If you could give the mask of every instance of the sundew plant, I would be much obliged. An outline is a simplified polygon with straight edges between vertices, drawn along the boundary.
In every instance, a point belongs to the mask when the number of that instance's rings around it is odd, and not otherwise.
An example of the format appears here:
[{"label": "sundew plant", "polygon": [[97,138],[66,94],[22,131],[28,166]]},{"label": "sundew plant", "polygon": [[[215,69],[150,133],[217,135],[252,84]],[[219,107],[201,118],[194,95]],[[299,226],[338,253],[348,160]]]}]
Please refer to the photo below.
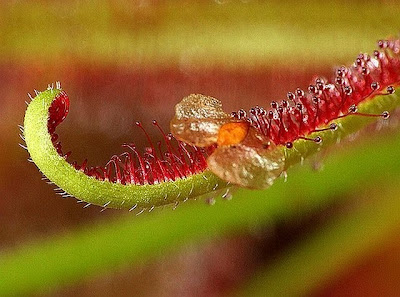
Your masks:
[{"label": "sundew plant", "polygon": [[49,86],[47,91],[37,93],[29,105],[21,131],[32,159],[48,180],[61,188],[63,195],[72,195],[88,203],[107,207],[145,210],[169,204],[174,204],[234,185],[261,189],[272,185],[275,179],[291,166],[322,148],[339,142],[348,135],[355,132],[375,118],[388,119],[391,111],[397,107],[400,101],[395,91],[400,82],[400,39],[378,41],[380,50],[374,51],[373,56],[361,53],[351,67],[338,67],[332,82],[320,77],[308,86],[307,93],[299,88],[293,92],[288,92],[286,100],[271,102],[271,108],[253,107],[248,114],[243,110],[227,115],[222,109],[221,103],[217,99],[201,95],[193,95],[186,97],[177,105],[175,118],[171,122],[172,134],[164,132],[154,119],[153,124],[160,129],[164,141],[158,143],[158,150],[140,122],[136,123],[147,137],[149,146],[142,152],[137,149],[134,143],[123,144],[130,150],[118,155],[114,155],[105,166],[90,166],[86,158],[81,165],[75,161],[68,163],[71,152],[64,153],[56,128],[67,116],[70,106],[68,95],[61,88],[60,84]]},{"label": "sundew plant", "polygon": [[[44,77],[30,80],[29,86],[38,90],[15,100],[26,101],[25,111],[19,110],[20,146],[26,150],[24,166],[38,169],[32,178],[42,180],[44,191],[65,203],[76,200],[74,208],[98,209],[100,220],[62,233],[26,241],[12,249],[6,246],[0,255],[0,296],[51,294],[64,288],[106,277],[112,280],[129,267],[143,267],[150,261],[157,267],[174,261],[174,255],[184,254],[189,245],[200,251],[207,243],[254,236],[245,245],[263,241],[280,242],[279,231],[274,237],[267,233],[281,225],[293,226],[292,239],[275,252],[255,258],[243,255],[257,263],[251,271],[238,277],[223,288],[215,282],[204,286],[216,296],[317,296],[340,276],[375,253],[398,233],[400,224],[400,205],[398,185],[400,178],[400,135],[398,131],[400,96],[400,49],[398,7],[389,3],[343,4],[312,2],[306,4],[238,2],[177,3],[173,2],[151,3],[99,2],[82,1],[70,5],[26,2],[2,7],[8,13],[0,27],[5,38],[1,62],[34,65]],[[133,68],[136,74],[145,71],[150,79],[134,81],[145,91],[156,88],[165,113],[169,115],[168,123],[159,119],[150,101],[142,104],[152,121],[145,123],[132,118],[135,134],[121,143],[121,150],[102,163],[91,161],[97,156],[77,157],[72,144],[63,138],[70,118],[88,93],[97,93],[108,80],[101,76],[116,72],[129,73]],[[94,82],[78,89],[63,68],[76,61],[94,68],[87,79]],[[107,101],[97,96],[95,105],[105,105],[104,112],[125,100],[139,100],[142,95],[128,96],[121,85],[109,87],[112,100]],[[246,105],[250,90],[263,90],[266,83],[280,96],[257,100],[254,106]],[[130,282],[138,284],[136,294],[169,296],[164,287],[155,281],[151,288],[138,288],[143,281],[133,278]],[[180,277],[167,281],[181,290],[190,282]],[[153,83],[156,71],[166,71],[164,84]],[[176,291],[175,295],[206,296],[194,291]],[[251,81],[251,89],[240,81],[233,87],[235,77]],[[198,284],[203,283],[200,268],[191,267],[198,277]],[[41,204],[51,203],[47,197],[34,197]],[[284,80],[291,75],[300,81],[293,84]],[[244,106],[231,104],[237,94]],[[222,72],[227,73],[227,87],[223,87]],[[171,77],[182,77],[180,81],[173,86]],[[103,124],[114,125],[104,114]],[[257,75],[271,70],[279,75]],[[246,251],[252,254],[258,248],[249,246]],[[205,252],[201,262],[212,258]],[[75,37],[70,36],[71,27],[78,33]],[[304,231],[304,221],[313,225]],[[134,294],[129,289],[120,290],[128,295]],[[141,277],[152,282],[154,275]],[[30,187],[21,179],[21,187]],[[168,280],[169,268],[163,268]],[[189,88],[184,82],[193,81]],[[218,262],[210,267],[223,266]]]}]

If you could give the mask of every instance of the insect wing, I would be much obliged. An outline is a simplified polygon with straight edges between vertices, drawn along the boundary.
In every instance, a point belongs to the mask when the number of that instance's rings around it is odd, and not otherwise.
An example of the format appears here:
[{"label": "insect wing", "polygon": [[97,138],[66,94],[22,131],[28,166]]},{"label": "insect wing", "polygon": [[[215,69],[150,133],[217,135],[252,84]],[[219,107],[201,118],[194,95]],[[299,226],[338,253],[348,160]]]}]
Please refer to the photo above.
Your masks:
[{"label": "insect wing", "polygon": [[220,178],[233,184],[248,188],[257,189],[264,189],[272,185],[275,179],[281,174],[284,169],[285,163],[285,159],[282,150],[278,148],[271,142],[267,142],[254,128],[250,128],[245,140],[235,145],[228,145],[218,146],[212,154],[207,159],[208,168]]},{"label": "insect wing", "polygon": [[207,159],[208,166],[211,171],[222,179],[229,182],[243,187],[255,189],[263,189],[271,186],[276,178],[279,177],[284,169],[284,158],[282,150],[276,148],[275,145],[270,145],[268,148],[248,146],[243,144],[228,146],[219,146]]},{"label": "insect wing", "polygon": [[217,142],[219,129],[222,125],[230,121],[231,117],[223,111],[221,102],[215,98],[198,94],[192,94],[182,99],[182,101],[175,106],[175,115],[170,124],[170,128],[173,135],[184,142],[197,146],[204,147],[209,146]]}]

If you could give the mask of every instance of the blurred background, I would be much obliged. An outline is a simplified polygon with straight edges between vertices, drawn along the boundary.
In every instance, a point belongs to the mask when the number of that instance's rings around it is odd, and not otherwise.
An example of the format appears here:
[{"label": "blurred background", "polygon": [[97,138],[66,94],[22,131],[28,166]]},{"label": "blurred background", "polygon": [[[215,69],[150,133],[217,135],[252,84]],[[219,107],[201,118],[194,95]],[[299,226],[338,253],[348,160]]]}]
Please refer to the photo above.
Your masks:
[{"label": "blurred background", "polygon": [[[83,208],[74,198],[62,199],[43,181],[36,167],[27,162],[28,154],[19,147],[18,124],[22,124],[28,92],[45,89],[49,83],[60,81],[72,101],[70,114],[59,130],[65,150],[72,150],[74,159],[80,162],[87,157],[91,164],[105,164],[113,154],[122,152],[121,143],[133,140],[139,147],[145,144],[144,135],[132,124],[141,120],[155,139],[160,137],[150,124],[156,118],[166,131],[173,114],[173,106],[190,93],[202,93],[222,100],[226,110],[248,109],[255,105],[268,106],[270,101],[284,99],[287,92],[299,87],[306,87],[315,74],[330,77],[334,65],[350,64],[360,51],[372,52],[378,39],[398,35],[400,26],[398,1],[326,1],[196,1],[92,1],[4,1],[0,3],[0,193],[0,253],[10,253],[30,242],[37,242],[87,227],[128,216],[138,222],[147,216],[174,215],[170,209],[137,217],[122,210],[107,210],[101,213],[98,207]],[[31,296],[226,296],[237,293],[261,271],[268,271],[269,263],[279,260],[282,254],[304,241],[330,220],[364,202],[361,191],[350,191],[343,197],[312,211],[254,226],[245,232],[230,233],[202,241],[188,242],[165,254],[161,251],[148,259],[126,265],[73,281],[69,284],[39,292],[32,292]],[[399,232],[393,232],[378,245],[331,275],[330,279],[303,290],[307,296],[400,296],[400,263]],[[384,140],[395,133],[391,130],[377,133]],[[380,185],[371,180],[368,185],[375,189]],[[323,164],[321,155],[315,160]],[[363,142],[370,142],[364,135]]]}]

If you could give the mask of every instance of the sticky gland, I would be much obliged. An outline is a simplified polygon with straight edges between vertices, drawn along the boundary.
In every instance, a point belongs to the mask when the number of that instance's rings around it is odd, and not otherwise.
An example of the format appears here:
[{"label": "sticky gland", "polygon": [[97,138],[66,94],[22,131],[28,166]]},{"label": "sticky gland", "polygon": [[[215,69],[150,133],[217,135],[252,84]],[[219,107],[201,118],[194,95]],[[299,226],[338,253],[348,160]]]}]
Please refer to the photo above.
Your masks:
[{"label": "sticky gland", "polygon": [[[89,166],[87,160],[79,164],[75,161],[69,162],[71,152],[64,152],[55,130],[69,112],[69,98],[59,85],[37,95],[28,106],[24,127],[24,137],[32,159],[43,173],[61,189],[62,196],[74,196],[88,203],[107,207],[151,210],[156,206],[173,204],[226,187],[231,183],[250,188],[264,188],[270,186],[279,175],[291,165],[322,147],[364,126],[369,121],[359,118],[388,117],[388,111],[376,113],[381,107],[390,110],[395,108],[399,103],[392,94],[400,81],[399,40],[380,41],[381,51],[375,51],[373,58],[362,53],[351,68],[339,67],[332,82],[320,77],[305,92],[301,89],[288,93],[287,100],[272,103],[269,110],[258,107],[251,109],[248,114],[242,110],[231,115],[225,113],[220,102],[214,98],[201,95],[189,95],[176,108],[176,115],[171,122],[171,130],[174,135],[164,133],[154,120],[153,125],[160,130],[163,140],[155,146],[147,134],[149,147],[142,151],[137,149],[134,144],[124,144],[128,151],[119,156],[113,156],[105,166]],[[358,114],[358,119],[349,119]]]}]

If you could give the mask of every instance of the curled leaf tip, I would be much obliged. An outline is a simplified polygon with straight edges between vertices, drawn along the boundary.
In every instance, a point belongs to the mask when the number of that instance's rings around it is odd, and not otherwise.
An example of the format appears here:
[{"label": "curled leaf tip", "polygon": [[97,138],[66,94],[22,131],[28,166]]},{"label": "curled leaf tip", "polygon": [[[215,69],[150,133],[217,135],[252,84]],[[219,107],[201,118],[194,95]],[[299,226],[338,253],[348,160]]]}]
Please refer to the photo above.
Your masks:
[{"label": "curled leaf tip", "polygon": [[206,168],[207,151],[183,143],[174,139],[171,135],[164,135],[165,147],[163,153],[156,152],[154,147],[142,153],[132,144],[124,145],[131,150],[119,156],[115,156],[104,166],[90,166],[87,160],[80,164],[75,161],[70,162],[71,152],[65,153],[56,133],[57,126],[63,122],[69,112],[69,99],[65,91],[58,85],[54,88],[50,87],[42,92],[38,92],[29,104],[25,116],[23,134],[30,157],[44,175],[67,195],[76,197],[90,205],[97,205],[109,208],[122,208],[142,210],[170,204],[175,205],[188,199],[227,187],[227,183],[219,179]]}]

